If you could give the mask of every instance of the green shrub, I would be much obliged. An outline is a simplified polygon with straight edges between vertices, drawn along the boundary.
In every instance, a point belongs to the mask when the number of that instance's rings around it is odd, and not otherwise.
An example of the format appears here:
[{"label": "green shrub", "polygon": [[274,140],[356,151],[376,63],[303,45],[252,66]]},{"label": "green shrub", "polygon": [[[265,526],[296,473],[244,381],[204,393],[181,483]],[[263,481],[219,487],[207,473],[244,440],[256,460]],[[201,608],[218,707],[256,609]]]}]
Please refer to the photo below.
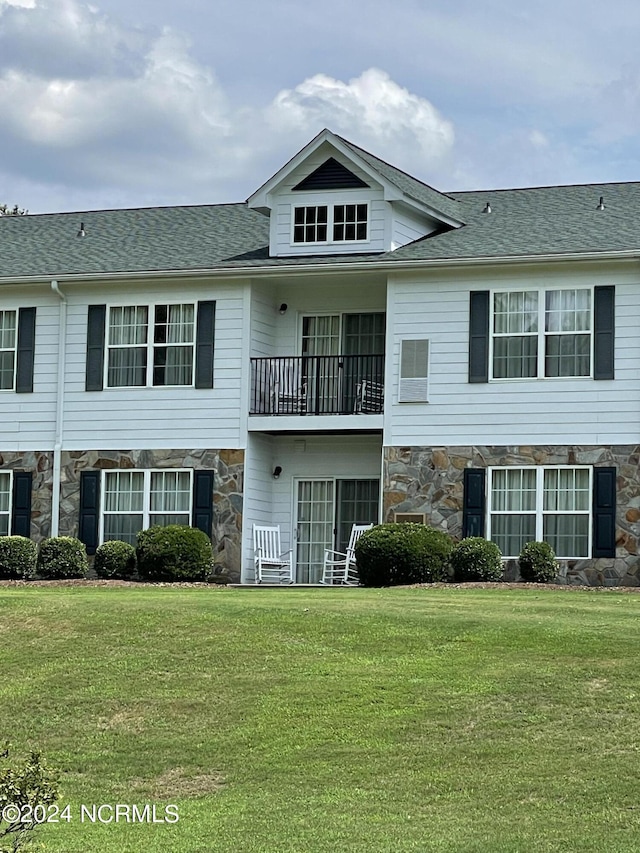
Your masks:
[{"label": "green shrub", "polygon": [[0,579],[29,579],[35,575],[37,562],[37,546],[32,540],[21,536],[2,536],[0,540]]},{"label": "green shrub", "polygon": [[455,582],[486,581],[494,582],[501,579],[503,574],[503,568],[501,559],[502,555],[499,548],[496,544],[481,537],[469,537],[456,544],[453,548],[450,560]]},{"label": "green shrub", "polygon": [[558,572],[558,566],[554,550],[547,542],[528,542],[523,548],[519,556],[519,568],[522,579],[527,582],[548,583],[556,579]]},{"label": "green shrub", "polygon": [[453,542],[447,534],[424,525],[411,523],[389,523],[376,526],[362,535],[356,545],[355,554],[361,585],[372,587],[417,583],[427,583],[448,580],[448,560]]},{"label": "green shrub", "polygon": [[208,536],[200,529],[179,525],[169,525],[164,527],[154,526],[137,534],[137,546],[136,550],[139,576],[152,581],[193,581],[206,580],[211,572],[212,558],[212,547]]},{"label": "green shrub", "polygon": [[125,579],[129,578],[135,573],[137,564],[135,547],[129,543],[118,540],[110,540],[100,545],[96,550],[94,568],[97,575],[102,578],[114,578]]},{"label": "green shrub", "polygon": [[0,822],[0,851],[15,853],[24,849],[33,849],[30,844],[32,831],[39,827],[38,813],[51,814],[47,807],[53,804],[59,798],[58,783],[58,774],[49,768],[38,752],[32,751],[27,759],[17,763],[10,759],[10,744],[5,744],[0,752],[0,812],[3,818]]},{"label": "green shrub", "polygon": [[47,579],[82,578],[86,576],[88,565],[87,556],[84,544],[77,538],[61,536],[51,538],[43,541],[40,546],[37,565],[37,572],[40,577]]}]

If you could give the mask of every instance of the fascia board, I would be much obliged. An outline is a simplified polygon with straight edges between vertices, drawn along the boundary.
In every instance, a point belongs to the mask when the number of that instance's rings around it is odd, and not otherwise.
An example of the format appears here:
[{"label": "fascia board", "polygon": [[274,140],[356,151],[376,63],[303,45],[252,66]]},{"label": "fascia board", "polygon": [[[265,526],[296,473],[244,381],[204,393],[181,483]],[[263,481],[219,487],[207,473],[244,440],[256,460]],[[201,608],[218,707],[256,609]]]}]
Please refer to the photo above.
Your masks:
[{"label": "fascia board", "polygon": [[128,271],[108,273],[88,273],[66,274],[60,272],[48,275],[16,277],[0,277],[0,286],[31,285],[49,284],[55,278],[59,284],[77,282],[81,283],[144,280],[198,278],[274,278],[286,275],[326,275],[336,271],[341,274],[369,272],[419,271],[426,269],[482,267],[494,265],[535,265],[543,263],[617,261],[640,261],[640,249],[613,252],[551,254],[537,255],[487,256],[471,258],[444,258],[398,261],[391,260],[361,263],[303,264],[262,267],[241,267],[233,268],[217,267],[189,270]]}]

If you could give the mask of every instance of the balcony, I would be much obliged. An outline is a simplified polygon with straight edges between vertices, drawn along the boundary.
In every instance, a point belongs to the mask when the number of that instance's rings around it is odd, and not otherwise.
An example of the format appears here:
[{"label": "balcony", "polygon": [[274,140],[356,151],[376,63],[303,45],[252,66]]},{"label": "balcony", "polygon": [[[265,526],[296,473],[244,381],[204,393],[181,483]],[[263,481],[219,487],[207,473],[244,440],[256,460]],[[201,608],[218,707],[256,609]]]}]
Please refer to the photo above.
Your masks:
[{"label": "balcony", "polygon": [[251,394],[250,415],[302,416],[327,415],[379,414],[383,412],[384,390],[384,355],[351,355],[345,356],[332,355],[251,359]]}]

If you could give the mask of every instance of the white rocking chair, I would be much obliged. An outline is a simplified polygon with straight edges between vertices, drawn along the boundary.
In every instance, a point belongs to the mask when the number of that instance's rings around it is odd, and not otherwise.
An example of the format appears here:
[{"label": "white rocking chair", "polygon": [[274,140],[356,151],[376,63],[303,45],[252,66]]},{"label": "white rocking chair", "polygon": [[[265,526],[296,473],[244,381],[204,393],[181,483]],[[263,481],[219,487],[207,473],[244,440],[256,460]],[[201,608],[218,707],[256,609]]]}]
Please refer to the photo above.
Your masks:
[{"label": "white rocking chair", "polygon": [[265,582],[270,583],[294,583],[292,559],[292,551],[282,552],[280,541],[280,526],[265,527],[253,525],[253,532],[255,569],[255,583],[259,584]]},{"label": "white rocking chair", "polygon": [[354,551],[356,543],[362,534],[373,527],[373,524],[360,525],[354,524],[352,527],[346,553],[325,549],[323,572],[321,583],[328,585],[338,584],[352,586],[358,585],[359,581]]}]

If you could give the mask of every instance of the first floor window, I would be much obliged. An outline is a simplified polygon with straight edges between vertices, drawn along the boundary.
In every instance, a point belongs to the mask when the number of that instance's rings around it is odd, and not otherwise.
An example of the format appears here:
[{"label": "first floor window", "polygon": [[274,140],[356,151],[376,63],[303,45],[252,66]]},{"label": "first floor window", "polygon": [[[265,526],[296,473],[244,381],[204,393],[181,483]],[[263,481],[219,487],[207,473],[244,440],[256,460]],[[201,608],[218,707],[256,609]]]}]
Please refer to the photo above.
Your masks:
[{"label": "first floor window", "polygon": [[0,472],[0,536],[6,536],[10,534],[11,512],[11,497],[12,491],[11,472]]},{"label": "first floor window", "polygon": [[504,557],[517,558],[523,546],[530,541],[546,541],[554,550],[557,557],[567,559],[587,558],[590,552],[591,510],[591,469],[586,467],[540,467],[536,468],[495,468],[490,470],[489,501],[489,538],[499,546]]},{"label": "first floor window", "polygon": [[14,310],[2,310],[0,313],[0,390],[10,390],[14,388],[16,356],[17,330],[17,312]]},{"label": "first floor window", "polygon": [[192,504],[192,470],[169,470],[121,471],[104,471],[104,501],[102,517],[103,529],[102,541],[117,539],[135,544],[136,535],[139,531],[155,525],[165,526],[171,524],[190,525]]}]

